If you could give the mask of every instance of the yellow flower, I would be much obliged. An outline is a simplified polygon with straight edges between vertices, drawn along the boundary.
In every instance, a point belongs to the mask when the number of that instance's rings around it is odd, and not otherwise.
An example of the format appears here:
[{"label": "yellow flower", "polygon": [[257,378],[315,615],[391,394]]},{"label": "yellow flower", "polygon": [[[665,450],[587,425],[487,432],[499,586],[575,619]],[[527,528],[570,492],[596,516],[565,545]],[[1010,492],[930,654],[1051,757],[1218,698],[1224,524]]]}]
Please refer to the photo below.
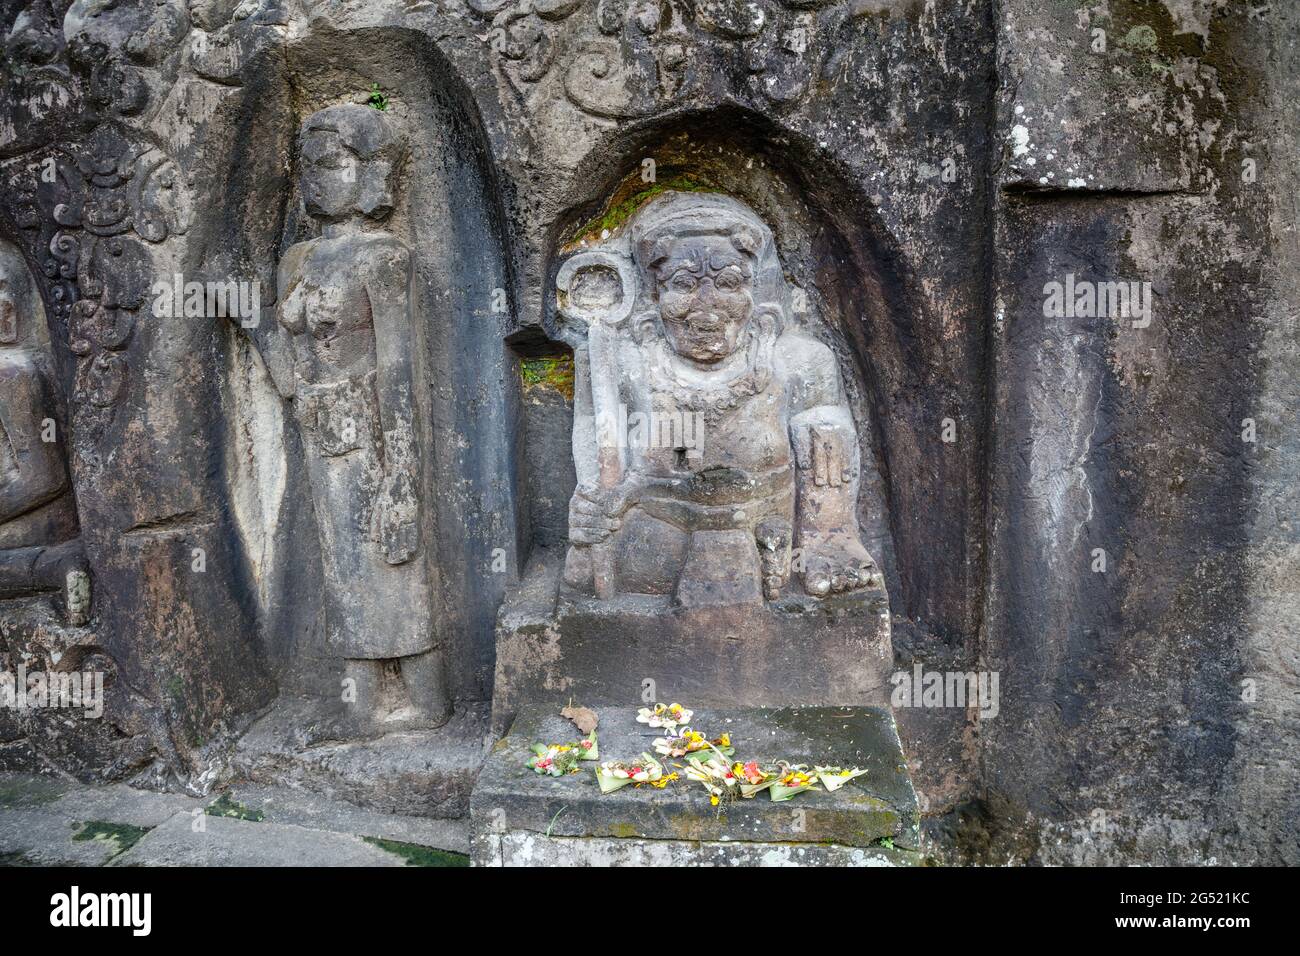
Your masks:
[{"label": "yellow flower", "polygon": [[720,799],[718,795],[712,793],[710,800],[711,805],[716,806],[720,803]]}]

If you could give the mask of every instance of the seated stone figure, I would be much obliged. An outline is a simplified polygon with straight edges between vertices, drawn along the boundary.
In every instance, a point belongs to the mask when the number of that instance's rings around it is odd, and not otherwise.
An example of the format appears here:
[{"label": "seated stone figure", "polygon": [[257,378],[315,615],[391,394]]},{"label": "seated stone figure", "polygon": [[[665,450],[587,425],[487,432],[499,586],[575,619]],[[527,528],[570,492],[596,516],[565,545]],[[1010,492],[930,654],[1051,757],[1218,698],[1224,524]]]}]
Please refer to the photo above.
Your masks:
[{"label": "seated stone figure", "polygon": [[645,205],[608,249],[579,254],[560,270],[561,312],[588,323],[586,355],[579,354],[574,446],[579,483],[570,505],[570,545],[564,577],[569,587],[604,599],[619,594],[669,595],[682,607],[748,604],[779,598],[794,577],[815,598],[879,585],[878,569],[862,542],[856,514],[861,452],[835,354],[793,322],[790,295],[768,226],[743,203],[719,194],[666,192]]},{"label": "seated stone figure", "polygon": [[0,245],[0,599],[53,591],[62,593],[69,622],[77,627],[88,623],[90,604],[90,580],[78,530],[77,516],[67,470],[52,384],[36,360],[43,346],[38,334],[44,319],[32,278],[20,254],[10,246]]},{"label": "seated stone figure", "polygon": [[341,727],[349,733],[363,734],[444,724],[451,710],[433,618],[429,571],[421,544],[420,449],[413,376],[412,255],[402,240],[382,227],[394,209],[394,189],[408,146],[396,118],[361,105],[330,106],[308,118],[301,132],[301,184],[307,213],[321,223],[321,237],[291,246],[280,263],[278,321],[292,337],[294,360],[294,407],[301,429],[322,554],[324,618],[327,644],[343,661],[345,688]]}]

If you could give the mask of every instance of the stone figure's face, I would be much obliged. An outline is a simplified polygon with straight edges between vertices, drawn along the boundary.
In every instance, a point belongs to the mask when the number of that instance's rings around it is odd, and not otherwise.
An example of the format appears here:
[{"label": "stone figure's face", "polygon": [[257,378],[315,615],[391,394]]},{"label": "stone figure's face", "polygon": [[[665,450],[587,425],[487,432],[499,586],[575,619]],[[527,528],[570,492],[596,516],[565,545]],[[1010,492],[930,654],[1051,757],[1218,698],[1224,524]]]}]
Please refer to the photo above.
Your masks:
[{"label": "stone figure's face", "polygon": [[330,219],[343,218],[354,209],[362,163],[352,152],[345,148],[338,134],[328,130],[310,130],[303,136],[301,184],[307,211],[312,216]]},{"label": "stone figure's face", "polygon": [[736,352],[753,310],[752,261],[726,237],[686,237],[675,243],[670,254],[657,268],[660,315],[670,344],[679,355],[702,364],[713,364]]}]

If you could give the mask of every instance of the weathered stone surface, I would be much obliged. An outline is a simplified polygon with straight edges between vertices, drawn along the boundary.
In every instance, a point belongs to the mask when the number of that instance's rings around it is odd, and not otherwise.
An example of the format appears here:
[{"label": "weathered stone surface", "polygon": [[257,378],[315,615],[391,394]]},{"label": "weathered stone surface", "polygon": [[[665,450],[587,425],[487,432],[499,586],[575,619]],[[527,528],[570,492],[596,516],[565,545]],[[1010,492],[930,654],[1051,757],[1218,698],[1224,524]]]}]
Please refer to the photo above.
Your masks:
[{"label": "weathered stone surface", "polygon": [[817,600],[797,595],[751,607],[678,609],[662,598],[623,596],[616,602],[561,600],[557,608],[547,611],[543,594],[553,595],[558,564],[533,570],[538,580],[527,581],[518,601],[504,604],[499,630],[493,720],[494,733],[504,733],[521,705],[545,700],[561,704],[571,698],[588,704],[619,704],[639,699],[650,680],[658,699],[689,701],[705,706],[731,707],[842,704],[887,706],[890,690],[887,681],[892,662],[886,595],[870,588]]},{"label": "weathered stone surface", "polygon": [[476,774],[489,745],[486,709],[481,707],[462,708],[447,724],[437,729],[394,733],[371,740],[322,742],[309,740],[315,708],[310,704],[288,702],[256,724],[240,741],[231,759],[230,777],[268,785],[293,787],[340,798],[353,804],[386,813],[452,819],[466,815]]},{"label": "weathered stone surface", "polygon": [[[773,802],[764,794],[712,808],[707,791],[683,777],[661,789],[630,786],[602,795],[594,777],[595,763],[583,765],[583,773],[557,778],[537,774],[526,766],[532,743],[564,743],[578,738],[574,726],[550,708],[532,707],[522,710],[509,735],[495,746],[474,790],[471,811],[473,856],[483,863],[526,849],[489,839],[523,832],[561,838],[614,838],[630,840],[814,844],[830,843],[866,848],[887,837],[901,846],[915,846],[918,811],[894,724],[887,710],[867,708],[697,709],[691,725],[711,737],[729,733],[737,759],[859,767],[869,772],[830,794],[818,787],[787,802]],[[597,730],[601,760],[634,759],[664,733],[636,722],[636,707],[596,707],[602,721]]]},{"label": "weathered stone surface", "polygon": [[748,842],[697,842],[693,841],[547,837],[542,834],[523,831],[504,834],[487,834],[475,848],[474,866],[520,867],[665,867],[698,866],[819,867],[905,867],[921,865],[923,857],[915,851],[874,847]]},{"label": "weathered stone surface", "polygon": [[[305,194],[299,132],[310,117],[379,95],[411,146],[383,232],[411,253],[411,360],[427,607],[445,656],[446,698],[462,711],[493,699],[498,611],[513,588],[507,620],[536,620],[525,572],[570,538],[572,393],[531,402],[519,360],[540,355],[576,366],[589,348],[567,334],[556,284],[566,261],[619,244],[634,216],[666,191],[727,196],[769,226],[786,287],[807,297],[801,331],[831,351],[860,454],[854,531],[882,572],[896,669],[1001,675],[997,716],[953,703],[900,707],[898,722],[931,831],[959,861],[1296,863],[1298,698],[1297,383],[1296,109],[1300,96],[1295,4],[1188,0],[920,0],[602,3],[231,0],[32,0],[0,5],[0,240],[19,254],[42,307],[46,347],[23,346],[54,399],[25,409],[51,408],[68,477],[56,546],[79,539],[89,573],[89,621],[74,625],[56,572],[17,558],[24,595],[0,595],[0,653],[72,665],[80,653],[113,678],[103,720],[70,722],[60,713],[0,714],[0,765],[203,790],[222,779],[229,743],[278,696],[338,702],[340,655],[328,645],[326,567],[304,430],[277,276],[296,274],[287,252],[323,242]],[[1077,280],[1150,282],[1151,324],[1043,311],[1046,285]],[[238,284],[261,303],[200,301],[187,315],[159,314],[155,283]],[[339,731],[308,715],[275,746],[308,751]],[[58,468],[14,469],[0,450],[0,492]],[[727,557],[703,567],[730,570],[739,543],[711,539]],[[632,563],[669,563],[647,545]]]},{"label": "weathered stone surface", "polygon": [[269,823],[288,824],[310,829],[367,836],[464,854],[469,850],[469,822],[467,818],[451,819],[433,819],[382,813],[352,805],[336,797],[328,797],[307,791],[240,782],[225,791],[232,801]]},{"label": "weathered stone surface", "polygon": [[291,825],[248,821],[227,817],[204,815],[200,822],[188,813],[178,813],[164,824],[152,830],[130,849],[112,860],[112,866],[244,866],[267,867],[388,867],[406,865],[402,858],[354,835],[311,830]]}]

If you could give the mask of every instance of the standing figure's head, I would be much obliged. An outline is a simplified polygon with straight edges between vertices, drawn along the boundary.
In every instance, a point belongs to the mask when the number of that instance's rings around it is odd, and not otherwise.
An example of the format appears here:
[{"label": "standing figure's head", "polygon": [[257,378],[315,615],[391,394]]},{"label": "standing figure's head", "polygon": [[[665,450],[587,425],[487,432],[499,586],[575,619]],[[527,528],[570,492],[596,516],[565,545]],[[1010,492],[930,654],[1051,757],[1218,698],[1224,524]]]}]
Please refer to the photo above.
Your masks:
[{"label": "standing figure's head", "polygon": [[327,108],[310,116],[304,124],[300,136],[301,158],[301,186],[307,212],[314,217],[328,221],[342,221],[359,215],[378,220],[386,218],[393,210],[396,182],[407,152],[407,140],[398,120],[390,114],[359,104],[345,104]]},{"label": "standing figure's head", "polygon": [[770,230],[750,209],[738,201],[720,194],[668,192],[650,202],[638,213],[630,229],[634,257],[653,299],[657,302],[665,336],[675,353],[701,364],[714,364],[738,351],[757,304],[771,307],[773,279],[781,281]]}]

